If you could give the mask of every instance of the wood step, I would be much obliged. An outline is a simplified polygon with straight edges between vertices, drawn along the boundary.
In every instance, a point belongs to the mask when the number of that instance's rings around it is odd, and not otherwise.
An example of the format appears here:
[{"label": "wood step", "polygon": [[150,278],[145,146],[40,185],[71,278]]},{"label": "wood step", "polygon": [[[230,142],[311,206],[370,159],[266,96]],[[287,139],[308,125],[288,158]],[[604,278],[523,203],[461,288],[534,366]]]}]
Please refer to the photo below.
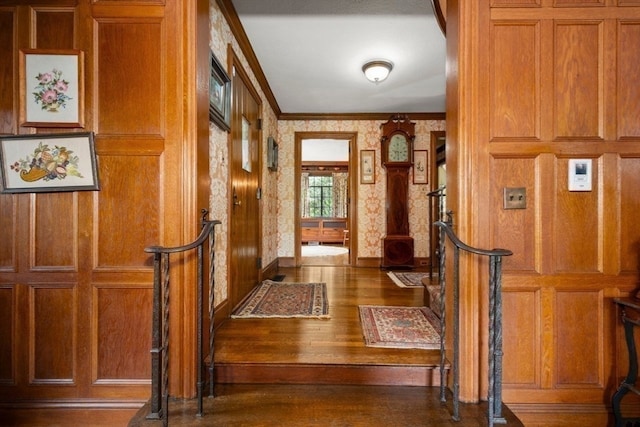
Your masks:
[{"label": "wood step", "polygon": [[[441,377],[439,365],[359,365],[355,364],[263,363],[228,363],[223,362],[215,364],[214,375],[216,384],[326,384],[419,386],[439,386]],[[449,371],[448,364],[444,371],[445,380]]]}]

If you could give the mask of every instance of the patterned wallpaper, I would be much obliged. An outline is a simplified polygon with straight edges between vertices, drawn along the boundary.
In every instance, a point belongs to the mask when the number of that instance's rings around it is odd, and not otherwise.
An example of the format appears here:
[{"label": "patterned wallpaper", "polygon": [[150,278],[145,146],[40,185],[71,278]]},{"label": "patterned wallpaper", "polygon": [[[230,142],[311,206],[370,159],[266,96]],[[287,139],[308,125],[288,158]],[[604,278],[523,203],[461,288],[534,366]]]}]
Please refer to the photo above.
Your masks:
[{"label": "patterned wallpaper", "polygon": [[[280,168],[278,172],[277,197],[278,257],[293,257],[295,252],[294,239],[294,184],[294,172],[295,163],[294,154],[295,132],[357,132],[357,150],[376,150],[376,184],[358,184],[357,216],[358,220],[358,248],[355,248],[357,257],[362,258],[381,257],[380,239],[385,235],[385,197],[386,185],[385,170],[381,165],[380,140],[380,125],[383,121],[363,121],[311,120],[309,121],[278,121],[278,136]],[[409,206],[410,234],[415,238],[415,257],[425,257],[429,256],[428,241],[429,230],[428,221],[428,185],[413,185],[410,173]],[[428,150],[430,146],[430,132],[445,130],[445,121],[416,121],[416,136],[413,148]],[[358,168],[354,167],[352,173],[359,173]]]},{"label": "patterned wallpaper", "polygon": [[[228,224],[229,189],[228,170],[228,133],[220,129],[214,124],[210,122],[210,153],[211,157],[210,166],[211,183],[210,218],[221,220],[222,224],[217,228],[216,239],[215,277],[215,300],[219,303],[227,300],[228,275],[228,247],[229,243]],[[226,21],[215,2],[210,2],[210,47],[221,64],[227,66],[227,47],[230,43],[233,50],[240,61],[244,69],[250,77],[253,85],[262,99],[262,111],[263,127],[261,145],[263,164],[266,160],[267,138],[271,136],[277,137],[277,122],[276,117],[246,60]],[[276,220],[277,198],[276,173],[269,172],[265,165],[262,172],[262,186],[263,196],[261,206],[262,230],[262,247],[263,265],[267,265],[277,258],[277,227]]]},{"label": "patterned wallpaper", "polygon": [[[358,245],[356,255],[361,258],[380,257],[380,238],[384,235],[385,171],[381,165],[380,152],[380,121],[278,121],[216,3],[210,1],[210,47],[222,65],[227,63],[227,45],[231,45],[262,99],[263,129],[261,146],[263,163],[261,216],[262,220],[262,248],[263,266],[267,266],[277,258],[294,256],[294,132],[326,131],[331,132],[357,132],[357,150],[376,149],[376,184],[358,184]],[[211,183],[210,217],[221,221],[222,225],[217,228],[215,268],[215,300],[219,303],[227,300],[229,235],[228,228],[229,185],[228,174],[228,134],[210,123]],[[411,233],[415,240],[415,257],[428,257],[428,201],[426,195],[429,185],[410,185],[409,215]],[[445,121],[416,121],[415,149],[430,149],[430,131],[445,130]],[[277,172],[270,172],[266,167],[266,139],[272,135],[279,144],[279,166]]]}]

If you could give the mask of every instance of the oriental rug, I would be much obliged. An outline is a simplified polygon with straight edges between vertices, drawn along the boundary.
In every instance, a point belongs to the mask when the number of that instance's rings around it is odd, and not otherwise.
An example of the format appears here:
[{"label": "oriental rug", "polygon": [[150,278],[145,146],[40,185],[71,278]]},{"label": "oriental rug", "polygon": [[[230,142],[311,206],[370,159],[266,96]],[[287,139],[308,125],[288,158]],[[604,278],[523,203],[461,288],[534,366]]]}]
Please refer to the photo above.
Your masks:
[{"label": "oriental rug", "polygon": [[427,307],[374,306],[368,305],[360,305],[359,310],[365,345],[372,347],[430,349],[440,349],[440,322],[437,316]]},{"label": "oriental rug", "polygon": [[428,273],[420,272],[395,272],[391,271],[386,273],[397,286],[411,288],[409,287],[420,288],[424,286],[421,279],[428,276]]},{"label": "oriental rug", "polygon": [[265,280],[255,288],[251,292],[230,317],[235,318],[328,318],[328,305],[326,283],[301,283],[279,282]]}]

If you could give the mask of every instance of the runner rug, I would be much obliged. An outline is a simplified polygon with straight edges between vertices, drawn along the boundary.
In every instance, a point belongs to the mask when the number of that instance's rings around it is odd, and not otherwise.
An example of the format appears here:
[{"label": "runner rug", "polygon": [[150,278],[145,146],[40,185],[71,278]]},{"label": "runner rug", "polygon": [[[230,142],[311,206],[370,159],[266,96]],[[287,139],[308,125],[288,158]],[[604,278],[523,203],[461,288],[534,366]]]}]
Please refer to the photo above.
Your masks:
[{"label": "runner rug", "polygon": [[402,287],[423,287],[421,279],[429,275],[428,273],[420,272],[395,272],[391,271],[386,273],[393,281],[397,286]]},{"label": "runner rug", "polygon": [[359,308],[362,329],[366,346],[375,347],[433,349],[440,349],[440,323],[436,315],[427,307],[372,306],[362,304]]},{"label": "runner rug", "polygon": [[298,283],[278,282],[267,280],[255,287],[241,305],[232,314],[231,318],[328,318],[328,305],[326,287],[326,283]]}]

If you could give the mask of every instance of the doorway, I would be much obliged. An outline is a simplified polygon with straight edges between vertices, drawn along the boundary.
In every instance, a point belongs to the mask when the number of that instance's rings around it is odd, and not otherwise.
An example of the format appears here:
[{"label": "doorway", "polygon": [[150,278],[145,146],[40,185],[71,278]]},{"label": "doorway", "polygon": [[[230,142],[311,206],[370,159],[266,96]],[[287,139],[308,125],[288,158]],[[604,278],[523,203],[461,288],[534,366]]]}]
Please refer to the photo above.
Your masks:
[{"label": "doorway", "polygon": [[295,132],[295,167],[296,171],[295,188],[295,265],[352,265],[355,259],[355,248],[356,224],[355,217],[356,205],[351,202],[357,200],[355,181],[354,154],[357,134],[342,132]]}]

